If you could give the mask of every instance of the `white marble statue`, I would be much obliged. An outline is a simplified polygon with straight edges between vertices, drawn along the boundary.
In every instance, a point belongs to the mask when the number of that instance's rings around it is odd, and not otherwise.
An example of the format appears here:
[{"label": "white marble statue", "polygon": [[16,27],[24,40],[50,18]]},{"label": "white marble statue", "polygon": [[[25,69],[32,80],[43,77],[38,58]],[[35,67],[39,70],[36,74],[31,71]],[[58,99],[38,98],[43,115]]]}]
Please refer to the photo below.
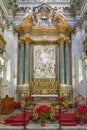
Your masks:
[{"label": "white marble statue", "polygon": [[22,18],[25,19],[28,15],[32,15],[33,12],[31,8],[27,8],[26,13],[26,15]]}]

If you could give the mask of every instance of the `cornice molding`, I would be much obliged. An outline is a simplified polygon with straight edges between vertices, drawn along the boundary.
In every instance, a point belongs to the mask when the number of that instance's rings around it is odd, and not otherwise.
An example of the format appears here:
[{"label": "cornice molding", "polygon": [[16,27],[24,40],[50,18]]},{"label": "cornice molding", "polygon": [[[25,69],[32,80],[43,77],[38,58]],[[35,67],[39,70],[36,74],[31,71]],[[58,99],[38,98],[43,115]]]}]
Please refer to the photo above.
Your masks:
[{"label": "cornice molding", "polygon": [[55,42],[60,44],[64,44],[63,43],[67,45],[69,45],[70,41],[70,40],[69,36],[65,36],[67,35],[63,33],[60,33],[56,35],[43,35],[45,34],[41,35],[36,35],[28,34],[29,33],[25,34],[24,35],[19,37],[19,44],[23,45],[24,44],[29,44],[33,42],[35,43],[36,42],[41,42],[39,41],[46,42]]}]

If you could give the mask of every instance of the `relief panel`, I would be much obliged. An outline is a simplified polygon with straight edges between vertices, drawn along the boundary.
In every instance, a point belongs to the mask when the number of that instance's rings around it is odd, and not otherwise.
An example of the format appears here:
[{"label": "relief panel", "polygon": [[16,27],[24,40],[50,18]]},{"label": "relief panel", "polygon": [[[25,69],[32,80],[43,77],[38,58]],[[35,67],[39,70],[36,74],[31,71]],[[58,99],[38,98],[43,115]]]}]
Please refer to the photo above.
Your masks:
[{"label": "relief panel", "polygon": [[56,50],[55,45],[34,45],[33,48],[33,57],[34,55],[33,60],[33,79],[54,79],[55,81],[56,77],[56,66],[55,68],[56,64],[56,52],[55,52]]}]

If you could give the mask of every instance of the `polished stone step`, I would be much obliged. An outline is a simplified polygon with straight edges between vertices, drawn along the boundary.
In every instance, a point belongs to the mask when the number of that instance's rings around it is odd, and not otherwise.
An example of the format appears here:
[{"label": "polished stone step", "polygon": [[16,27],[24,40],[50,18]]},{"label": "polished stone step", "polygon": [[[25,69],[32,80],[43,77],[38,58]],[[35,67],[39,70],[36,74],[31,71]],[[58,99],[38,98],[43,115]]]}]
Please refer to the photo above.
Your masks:
[{"label": "polished stone step", "polygon": [[[58,124],[46,124],[46,126],[45,127],[41,127],[41,124],[28,124],[26,128],[29,130],[58,130],[59,126]],[[62,129],[65,130],[87,130],[87,125],[82,125],[84,126],[77,125],[79,126],[62,126]],[[8,126],[1,124],[0,125],[0,130],[23,130],[23,127],[22,126],[18,126],[12,127],[14,126]]]}]

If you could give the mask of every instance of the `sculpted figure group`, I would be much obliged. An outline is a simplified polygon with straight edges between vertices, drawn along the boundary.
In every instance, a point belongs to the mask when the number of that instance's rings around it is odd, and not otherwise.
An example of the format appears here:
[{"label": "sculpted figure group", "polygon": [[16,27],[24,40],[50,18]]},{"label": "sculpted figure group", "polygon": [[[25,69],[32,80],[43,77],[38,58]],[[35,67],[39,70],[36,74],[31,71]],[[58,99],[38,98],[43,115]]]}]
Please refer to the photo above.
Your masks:
[{"label": "sculpted figure group", "polygon": [[26,17],[32,17],[33,21],[35,24],[34,26],[38,27],[40,26],[44,26],[48,27],[46,26],[50,27],[51,25],[51,27],[55,25],[53,23],[57,21],[59,24],[66,24],[66,21],[64,16],[63,7],[55,8],[57,7],[53,8],[50,8],[49,10],[49,8],[44,6],[43,8],[38,8],[40,9],[36,8],[34,12],[32,8],[31,10],[31,8],[27,10],[27,14],[24,16],[24,20]]}]

